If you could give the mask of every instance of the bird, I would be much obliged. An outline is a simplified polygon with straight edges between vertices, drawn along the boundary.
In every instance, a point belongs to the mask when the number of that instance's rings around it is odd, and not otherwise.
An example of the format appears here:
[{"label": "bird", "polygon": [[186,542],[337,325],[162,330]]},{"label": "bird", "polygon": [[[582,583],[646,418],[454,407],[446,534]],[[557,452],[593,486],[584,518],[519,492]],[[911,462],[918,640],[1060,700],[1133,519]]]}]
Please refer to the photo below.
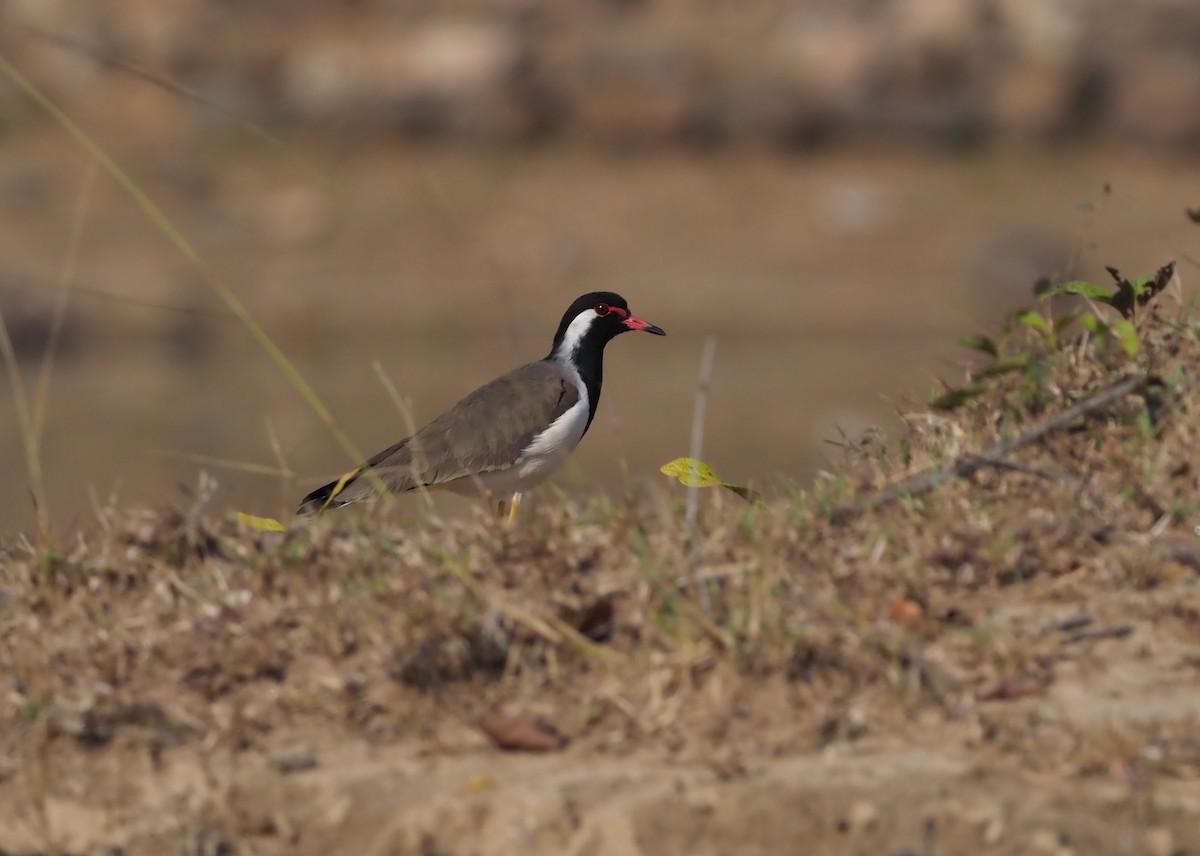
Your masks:
[{"label": "bird", "polygon": [[591,425],[600,399],[604,348],[615,336],[635,330],[665,337],[664,330],[631,314],[627,301],[614,292],[590,292],[570,303],[559,324],[549,354],[480,386],[412,435],[370,457],[366,462],[305,496],[296,512],[305,517],[333,508],[419,489],[445,489],[464,494],[484,494],[496,502],[496,517],[515,520],[523,494],[549,477],[574,450]]}]

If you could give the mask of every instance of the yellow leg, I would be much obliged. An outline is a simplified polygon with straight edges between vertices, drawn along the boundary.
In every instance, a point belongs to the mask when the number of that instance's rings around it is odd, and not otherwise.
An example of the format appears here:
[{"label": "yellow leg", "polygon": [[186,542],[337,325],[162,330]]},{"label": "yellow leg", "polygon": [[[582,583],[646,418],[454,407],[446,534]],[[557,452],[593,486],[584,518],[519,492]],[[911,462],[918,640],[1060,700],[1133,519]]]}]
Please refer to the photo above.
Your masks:
[{"label": "yellow leg", "polygon": [[512,496],[509,510],[508,521],[511,524],[515,522],[518,510],[521,503],[522,495],[520,492],[515,492]]}]

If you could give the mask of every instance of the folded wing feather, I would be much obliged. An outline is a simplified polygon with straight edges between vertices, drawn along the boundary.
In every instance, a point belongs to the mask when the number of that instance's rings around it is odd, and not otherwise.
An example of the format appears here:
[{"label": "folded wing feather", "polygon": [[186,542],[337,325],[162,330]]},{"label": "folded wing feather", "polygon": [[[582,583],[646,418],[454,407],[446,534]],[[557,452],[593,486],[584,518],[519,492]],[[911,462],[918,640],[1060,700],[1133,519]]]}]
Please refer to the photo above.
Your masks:
[{"label": "folded wing feather", "polygon": [[421,486],[430,487],[508,468],[539,434],[579,401],[579,390],[558,365],[544,360],[526,365],[477,389],[414,434],[371,457],[364,465],[306,496],[299,509],[302,514],[374,498],[382,488],[391,493],[401,493]]}]

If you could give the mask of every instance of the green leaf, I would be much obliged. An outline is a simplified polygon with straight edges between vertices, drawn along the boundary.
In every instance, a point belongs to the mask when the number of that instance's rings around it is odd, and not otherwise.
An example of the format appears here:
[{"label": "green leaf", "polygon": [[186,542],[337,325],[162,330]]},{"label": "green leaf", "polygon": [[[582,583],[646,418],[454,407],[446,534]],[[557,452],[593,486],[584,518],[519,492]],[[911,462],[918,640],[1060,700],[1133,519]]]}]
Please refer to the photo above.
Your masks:
[{"label": "green leaf", "polygon": [[1080,318],[1081,325],[1095,336],[1101,338],[1108,334],[1110,327],[1092,313],[1083,313]]},{"label": "green leaf", "polygon": [[1138,333],[1134,326],[1129,320],[1122,318],[1115,321],[1112,328],[1122,345],[1127,354],[1131,357],[1136,357],[1140,351],[1140,341]]},{"label": "green leaf", "polygon": [[928,406],[935,410],[952,410],[960,406],[970,399],[984,392],[986,388],[982,385],[973,384],[961,388],[952,390],[930,401]]},{"label": "green leaf", "polygon": [[1022,307],[1014,310],[1005,315],[1002,327],[1002,332],[1006,337],[1021,324],[1021,317],[1029,311]]},{"label": "green leaf", "polygon": [[993,357],[998,357],[998,348],[994,341],[989,337],[982,335],[970,335],[960,339],[958,342],[966,347],[991,355]]},{"label": "green leaf", "polygon": [[1025,369],[1028,365],[1029,359],[1028,351],[998,360],[975,375],[979,378],[992,377],[1011,372]]},{"label": "green leaf", "polygon": [[1103,300],[1112,297],[1117,291],[1111,287],[1080,280],[1051,286],[1040,296],[1043,300],[1059,294],[1073,294],[1095,299]]},{"label": "green leaf", "polygon": [[1039,331],[1049,336],[1052,332],[1049,323],[1044,315],[1034,310],[1027,310],[1018,315],[1017,320],[1019,324],[1026,326]]}]

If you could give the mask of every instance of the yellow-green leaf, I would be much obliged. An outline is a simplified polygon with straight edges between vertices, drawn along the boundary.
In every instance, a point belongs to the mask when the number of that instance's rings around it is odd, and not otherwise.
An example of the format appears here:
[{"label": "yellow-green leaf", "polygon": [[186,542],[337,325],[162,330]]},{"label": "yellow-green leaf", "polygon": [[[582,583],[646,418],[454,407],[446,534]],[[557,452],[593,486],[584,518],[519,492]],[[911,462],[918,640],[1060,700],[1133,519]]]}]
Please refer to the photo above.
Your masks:
[{"label": "yellow-green leaf", "polygon": [[709,465],[697,459],[685,457],[680,457],[665,464],[659,469],[663,474],[677,478],[683,485],[691,487],[709,487],[723,484],[723,480],[715,473]]},{"label": "yellow-green leaf", "polygon": [[760,502],[762,497],[757,492],[747,487],[730,483],[718,476],[709,465],[702,461],[688,457],[680,457],[661,466],[660,471],[666,475],[676,478],[683,484],[690,487],[704,487],[721,486],[733,492],[748,502]]},{"label": "yellow-green leaf", "polygon": [[763,501],[760,493],[746,486],[735,485],[723,482],[722,486],[734,493],[747,502],[752,503],[759,503]]},{"label": "yellow-green leaf", "polygon": [[257,516],[242,512],[237,512],[237,518],[239,523],[250,528],[260,531],[285,531],[285,526],[279,521],[273,518]]},{"label": "yellow-green leaf", "polygon": [[1052,334],[1050,326],[1045,316],[1038,312],[1033,310],[1029,310],[1021,313],[1017,316],[1018,323],[1046,334]]}]

